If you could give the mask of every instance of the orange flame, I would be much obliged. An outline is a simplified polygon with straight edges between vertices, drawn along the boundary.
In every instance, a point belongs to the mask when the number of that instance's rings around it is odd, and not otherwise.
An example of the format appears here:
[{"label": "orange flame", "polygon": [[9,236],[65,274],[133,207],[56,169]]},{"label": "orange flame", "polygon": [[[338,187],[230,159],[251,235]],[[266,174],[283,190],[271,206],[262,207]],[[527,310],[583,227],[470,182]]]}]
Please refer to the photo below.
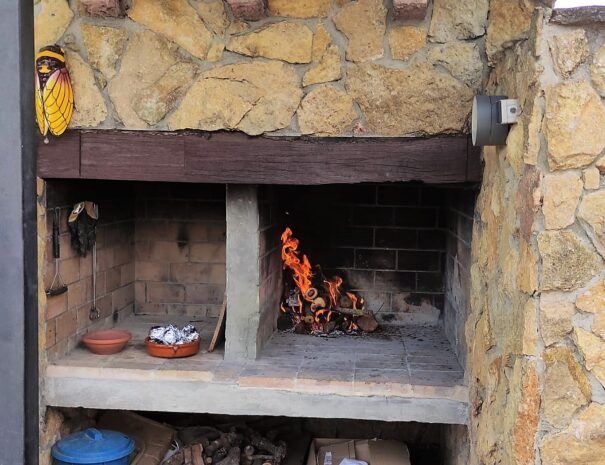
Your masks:
[{"label": "orange flame", "polygon": [[344,280],[336,275],[332,280],[324,280],[324,282],[327,286],[327,290],[329,295],[330,303],[330,307],[338,307],[337,303],[341,293],[340,288]]},{"label": "orange flame", "polygon": [[298,253],[299,240],[292,237],[292,232],[290,228],[286,228],[281,237],[282,243],[282,259],[284,268],[289,268],[293,274],[293,279],[295,283],[300,290],[303,296],[306,296],[306,293],[311,286],[311,279],[313,275],[311,271],[312,268],[306,255],[303,255],[301,260]]},{"label": "orange flame", "polygon": [[[303,321],[314,331],[324,331],[326,323],[331,321],[335,317],[342,329],[347,328],[348,332],[358,331],[359,327],[355,322],[355,318],[331,310],[340,307],[340,298],[342,292],[343,279],[337,275],[330,279],[324,278],[323,283],[323,288],[328,294],[320,296],[317,288],[312,285],[313,272],[311,264],[306,255],[302,254],[299,250],[300,241],[293,237],[293,231],[287,227],[281,235],[282,245],[282,254],[283,268],[291,270],[293,280],[299,291],[297,295],[297,305],[290,305],[290,311],[295,322]],[[363,308],[364,303],[363,299],[350,292],[345,293],[351,301],[354,309]],[[282,303],[281,311],[288,311]]]},{"label": "orange flame", "polygon": [[318,323],[322,321],[322,317],[326,317],[325,318],[327,322],[327,317],[330,312],[329,311],[325,309],[322,309],[315,312],[315,322]]},{"label": "orange flame", "polygon": [[[350,292],[346,292],[347,297],[352,301],[353,309],[355,310],[359,309],[357,307],[358,299],[356,295]],[[363,304],[363,299],[362,297],[359,301],[362,306]]]}]

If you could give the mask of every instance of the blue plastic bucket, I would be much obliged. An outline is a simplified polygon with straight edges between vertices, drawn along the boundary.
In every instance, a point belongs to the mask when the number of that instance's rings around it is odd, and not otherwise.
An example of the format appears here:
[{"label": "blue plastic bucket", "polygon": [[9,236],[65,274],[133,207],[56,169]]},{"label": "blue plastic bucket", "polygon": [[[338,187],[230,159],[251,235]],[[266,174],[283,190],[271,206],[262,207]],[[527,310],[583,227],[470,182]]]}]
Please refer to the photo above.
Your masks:
[{"label": "blue plastic bucket", "polygon": [[129,437],[119,432],[90,428],[84,431],[73,434],[57,442],[52,448],[52,456],[55,460],[55,465],[71,465],[76,464],[99,465],[128,465],[129,457],[135,448],[134,441]]}]

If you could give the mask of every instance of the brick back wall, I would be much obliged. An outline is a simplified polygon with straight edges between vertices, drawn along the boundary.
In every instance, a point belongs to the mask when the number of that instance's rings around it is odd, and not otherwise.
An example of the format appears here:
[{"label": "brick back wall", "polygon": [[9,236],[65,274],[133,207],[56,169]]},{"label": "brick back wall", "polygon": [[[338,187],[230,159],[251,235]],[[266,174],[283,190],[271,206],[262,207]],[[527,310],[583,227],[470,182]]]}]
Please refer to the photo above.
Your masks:
[{"label": "brick back wall", "polygon": [[282,282],[281,241],[282,223],[277,202],[277,190],[271,186],[260,186],[259,191],[259,217],[260,239],[259,264],[260,270],[260,285],[259,289],[260,307],[259,342],[261,346],[268,340],[276,328],[280,302],[282,297],[281,290],[283,286]]},{"label": "brick back wall", "polygon": [[280,196],[287,223],[301,240],[301,247],[313,264],[321,264],[325,275],[338,274],[344,278],[346,283],[366,299],[366,305],[388,321],[397,320],[408,322],[437,321],[444,302],[444,280],[446,241],[445,226],[445,213],[446,195],[444,190],[417,183],[396,184],[336,186],[305,188],[286,188]]},{"label": "brick back wall", "polygon": [[471,243],[475,202],[478,191],[473,189],[453,189],[448,192],[447,219],[447,240],[446,285],[444,316],[444,325],[447,336],[455,350],[463,367],[464,365],[467,351],[465,333],[465,325],[470,307],[470,289]]},{"label": "brick back wall", "polygon": [[[134,256],[133,252],[134,234],[133,207],[130,187],[116,183],[98,183],[91,181],[86,185],[80,182],[48,182],[46,198],[47,214],[46,259],[43,265],[45,289],[49,287],[54,275],[54,261],[52,253],[52,224],[55,206],[60,208],[60,254],[59,269],[68,291],[60,296],[48,297],[45,312],[47,358],[52,360],[63,355],[76,346],[87,331],[111,326],[125,316],[132,313],[134,302]],[[89,319],[89,312],[92,305],[92,251],[82,258],[71,245],[67,219],[74,204],[83,200],[91,200],[99,203],[99,221],[97,227],[97,308],[100,313],[100,319],[94,322]]]},{"label": "brick back wall", "polygon": [[169,184],[138,184],[136,194],[135,259],[135,313],[140,314],[156,314],[187,315],[199,317],[218,316],[224,295],[226,270],[225,245],[226,224],[225,213],[225,185]]}]

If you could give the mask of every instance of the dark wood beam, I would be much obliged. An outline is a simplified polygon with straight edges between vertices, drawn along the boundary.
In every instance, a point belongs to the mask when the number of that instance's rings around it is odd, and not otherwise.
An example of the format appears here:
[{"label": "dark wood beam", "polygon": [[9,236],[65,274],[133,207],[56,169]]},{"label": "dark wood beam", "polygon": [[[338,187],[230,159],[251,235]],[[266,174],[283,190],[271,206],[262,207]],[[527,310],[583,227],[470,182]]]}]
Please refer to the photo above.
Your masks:
[{"label": "dark wood beam", "polygon": [[86,132],[81,135],[80,172],[82,178],[91,179],[135,180],[154,181],[184,181],[186,176],[185,168],[184,136],[168,134],[162,134],[106,132]]},{"label": "dark wood beam", "polygon": [[372,182],[422,181],[430,183],[480,182],[482,170],[479,151],[472,149],[466,136],[422,138],[289,138],[250,137],[240,133],[221,132],[209,134],[112,131],[72,131],[67,136],[39,145],[39,176],[46,178],[63,178],[162,181],[237,184],[272,184],[309,185]]},{"label": "dark wood beam", "polygon": [[47,174],[53,178],[80,178],[80,131],[69,131],[62,136],[61,139],[51,139],[48,144],[41,142],[38,146],[38,160],[37,171],[39,176],[43,177]]}]

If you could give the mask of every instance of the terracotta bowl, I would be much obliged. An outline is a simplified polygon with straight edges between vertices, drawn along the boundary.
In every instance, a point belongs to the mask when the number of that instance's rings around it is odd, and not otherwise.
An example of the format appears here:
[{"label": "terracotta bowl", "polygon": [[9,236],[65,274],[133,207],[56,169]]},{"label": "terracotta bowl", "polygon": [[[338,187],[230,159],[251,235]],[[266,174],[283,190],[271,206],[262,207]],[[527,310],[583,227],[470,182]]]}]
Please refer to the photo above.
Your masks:
[{"label": "terracotta bowl", "polygon": [[192,356],[198,353],[200,348],[200,339],[191,343],[176,345],[169,345],[154,343],[149,338],[145,338],[145,343],[148,354],[155,357],[166,358],[180,358]]},{"label": "terracotta bowl", "polygon": [[82,339],[84,343],[91,352],[101,355],[108,355],[117,353],[123,350],[132,337],[131,333],[129,331],[117,329],[112,329],[108,330],[101,330],[88,332]]}]

